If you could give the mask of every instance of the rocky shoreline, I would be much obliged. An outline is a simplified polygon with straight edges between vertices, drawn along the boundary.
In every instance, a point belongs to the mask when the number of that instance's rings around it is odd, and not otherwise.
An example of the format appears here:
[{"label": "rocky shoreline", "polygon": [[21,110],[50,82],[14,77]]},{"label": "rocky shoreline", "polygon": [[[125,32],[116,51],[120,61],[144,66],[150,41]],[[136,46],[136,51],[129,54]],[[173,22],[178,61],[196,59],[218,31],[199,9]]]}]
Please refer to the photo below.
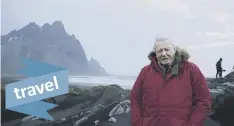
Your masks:
[{"label": "rocky shoreline", "polygon": [[[71,125],[69,126],[76,124],[76,122],[86,116],[90,116],[88,117],[93,118],[99,113],[103,115],[104,113],[108,113],[113,107],[121,101],[128,98],[129,94],[130,91],[122,89],[122,88],[117,85],[109,85],[107,86],[99,86],[87,88],[80,88],[80,86],[70,86],[69,89],[69,93],[67,94],[58,96],[50,99],[46,99],[45,101],[57,104],[58,106],[55,108],[48,111],[53,117],[54,117],[55,121],[49,121],[28,116],[24,114],[19,113],[6,110],[4,110],[4,106],[2,106],[2,124],[5,126],[26,126],[31,125],[29,126],[46,125],[50,126],[61,125]],[[2,97],[4,93],[4,89],[2,92]]]},{"label": "rocky shoreline", "polygon": [[[69,87],[69,93],[67,94],[55,97],[52,99],[47,99],[46,101],[54,103],[58,105],[57,107],[48,112],[55,118],[55,121],[51,121],[40,119],[22,114],[11,112],[10,113],[2,109],[2,121],[3,126],[96,126],[130,126],[130,106],[128,109],[130,90],[126,90],[117,85],[114,84],[106,86],[84,87],[78,85]],[[210,114],[210,118],[205,122],[205,126],[234,126],[234,119],[233,121],[234,114],[234,78],[228,76],[221,79],[207,79],[211,93],[213,98],[212,111]],[[14,114],[18,114],[18,116],[14,116]]]}]

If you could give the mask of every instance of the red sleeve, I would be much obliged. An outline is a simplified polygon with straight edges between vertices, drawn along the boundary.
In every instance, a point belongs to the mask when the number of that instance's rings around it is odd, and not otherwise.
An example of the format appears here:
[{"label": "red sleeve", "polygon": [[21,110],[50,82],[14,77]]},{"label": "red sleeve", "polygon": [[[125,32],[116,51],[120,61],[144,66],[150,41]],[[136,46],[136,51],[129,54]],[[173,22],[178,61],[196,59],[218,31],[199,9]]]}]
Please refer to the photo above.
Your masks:
[{"label": "red sleeve", "polygon": [[194,99],[196,104],[191,114],[189,122],[195,125],[200,125],[204,123],[205,119],[207,119],[209,113],[211,109],[211,105],[212,101],[211,95],[209,91],[208,84],[204,76],[198,67],[194,64],[191,65],[192,79],[192,84],[193,92],[195,95]]},{"label": "red sleeve", "polygon": [[144,80],[143,81],[145,73],[144,74],[144,69],[145,68],[141,69],[140,73],[137,78],[134,84],[130,94],[130,99],[131,103],[130,101],[131,115],[131,125],[134,126],[141,126],[142,124],[141,107],[140,107],[141,105],[140,100],[141,102],[140,98],[141,99],[140,93],[141,89],[141,84],[142,84]]}]

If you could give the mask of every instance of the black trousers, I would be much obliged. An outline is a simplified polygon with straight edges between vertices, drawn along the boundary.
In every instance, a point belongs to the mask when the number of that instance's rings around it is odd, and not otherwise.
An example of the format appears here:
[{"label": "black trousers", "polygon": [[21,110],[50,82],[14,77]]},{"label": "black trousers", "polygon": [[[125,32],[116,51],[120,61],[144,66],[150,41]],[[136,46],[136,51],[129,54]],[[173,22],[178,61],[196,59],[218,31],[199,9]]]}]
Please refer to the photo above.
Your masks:
[{"label": "black trousers", "polygon": [[221,69],[217,69],[216,77],[217,79],[219,74],[219,78],[222,78],[222,74],[223,70]]}]

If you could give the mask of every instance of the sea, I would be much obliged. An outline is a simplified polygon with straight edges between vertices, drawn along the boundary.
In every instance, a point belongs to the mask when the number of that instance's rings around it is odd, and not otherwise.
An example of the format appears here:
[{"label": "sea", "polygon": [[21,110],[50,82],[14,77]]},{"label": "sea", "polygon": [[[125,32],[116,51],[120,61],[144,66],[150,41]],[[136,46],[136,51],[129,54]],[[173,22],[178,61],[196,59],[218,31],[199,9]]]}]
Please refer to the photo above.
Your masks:
[{"label": "sea", "polygon": [[132,89],[132,85],[133,86],[135,82],[137,77],[135,76],[69,76],[69,84],[72,85],[76,85],[93,86],[97,86],[102,85],[104,86],[114,84],[118,85],[124,89]]},{"label": "sea", "polygon": [[[137,76],[69,76],[69,84],[71,85],[88,86],[97,86],[102,85],[104,86],[114,84],[118,85],[124,89],[128,89],[131,90],[136,80]],[[223,88],[219,88],[217,89],[210,89],[210,92],[215,93],[221,93],[225,90]],[[234,86],[234,85],[229,83],[226,83],[222,85],[233,86]]]}]

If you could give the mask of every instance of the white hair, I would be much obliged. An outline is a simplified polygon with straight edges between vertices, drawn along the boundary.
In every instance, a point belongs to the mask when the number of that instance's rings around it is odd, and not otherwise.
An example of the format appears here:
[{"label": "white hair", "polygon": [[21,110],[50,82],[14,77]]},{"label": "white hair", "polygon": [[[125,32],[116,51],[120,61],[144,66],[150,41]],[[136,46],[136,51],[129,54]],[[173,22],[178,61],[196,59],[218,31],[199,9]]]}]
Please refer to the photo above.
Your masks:
[{"label": "white hair", "polygon": [[156,43],[159,42],[166,42],[170,43],[175,49],[175,46],[170,39],[162,37],[158,37],[160,38],[156,38],[156,40],[154,44],[153,49],[154,51],[156,48]]}]

